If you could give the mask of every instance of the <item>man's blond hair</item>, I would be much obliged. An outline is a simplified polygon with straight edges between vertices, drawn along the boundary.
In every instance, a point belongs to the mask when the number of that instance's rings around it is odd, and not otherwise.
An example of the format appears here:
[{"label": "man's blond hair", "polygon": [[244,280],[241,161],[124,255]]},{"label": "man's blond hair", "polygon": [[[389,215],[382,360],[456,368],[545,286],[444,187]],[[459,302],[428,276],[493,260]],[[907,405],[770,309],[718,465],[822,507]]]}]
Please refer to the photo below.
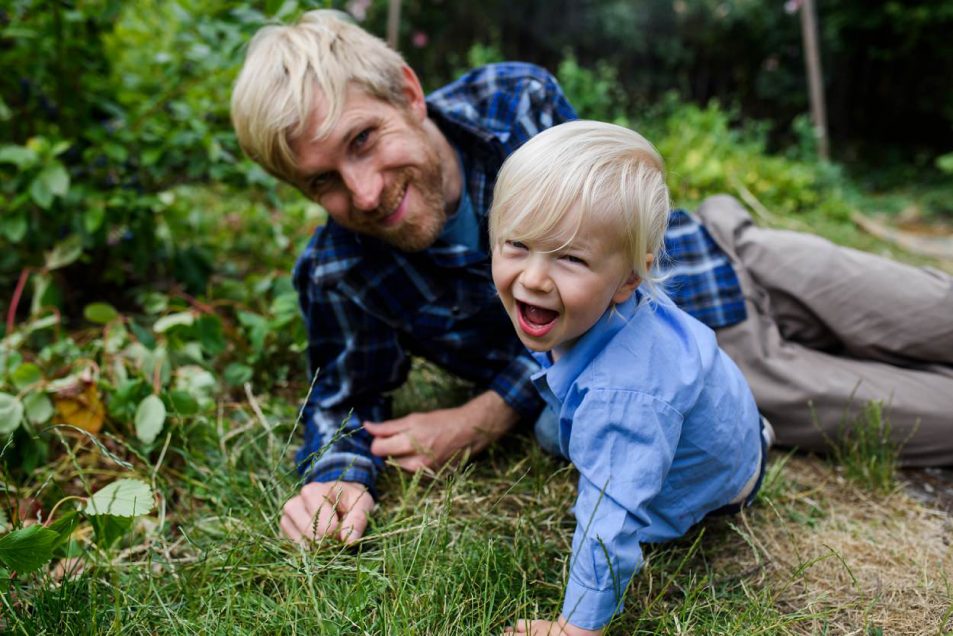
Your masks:
[{"label": "man's blond hair", "polygon": [[324,138],[339,119],[349,85],[354,84],[369,95],[400,107],[406,107],[402,57],[382,41],[349,21],[346,15],[330,9],[307,12],[293,25],[271,25],[261,28],[250,42],[244,64],[234,86],[231,102],[232,121],[241,147],[246,154],[273,175],[290,182],[297,177],[297,165],[289,141],[305,133],[306,123],[319,98],[323,99],[327,114],[314,133],[316,139]]},{"label": "man's blond hair", "polygon": [[[661,253],[670,206],[662,158],[653,145],[640,134],[620,126],[600,122],[579,120],[558,125],[536,135],[509,157],[502,166],[495,187],[489,222],[490,244],[494,249],[505,240],[554,243],[565,246],[574,239],[585,218],[595,216],[612,224],[619,237],[619,249],[623,249],[648,296],[655,296],[661,277],[657,269],[651,269],[646,256],[651,255],[656,263]],[[569,219],[573,230],[567,233],[556,231],[565,217]]]}]

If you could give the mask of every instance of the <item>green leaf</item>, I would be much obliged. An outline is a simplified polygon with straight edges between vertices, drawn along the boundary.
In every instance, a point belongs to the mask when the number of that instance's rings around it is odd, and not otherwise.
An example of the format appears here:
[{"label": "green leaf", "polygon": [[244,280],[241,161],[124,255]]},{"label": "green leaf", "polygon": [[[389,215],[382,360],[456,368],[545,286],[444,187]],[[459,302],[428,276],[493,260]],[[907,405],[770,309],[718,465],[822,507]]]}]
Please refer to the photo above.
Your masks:
[{"label": "green leaf", "polygon": [[14,243],[18,243],[23,239],[27,232],[28,228],[28,222],[25,214],[13,212],[4,217],[0,222],[0,232],[9,240]]},{"label": "green leaf", "polygon": [[203,349],[209,354],[213,356],[220,354],[226,349],[227,343],[223,332],[221,320],[217,316],[211,315],[203,315],[196,322],[194,328],[197,337]]},{"label": "green leaf", "polygon": [[176,326],[189,326],[193,324],[195,317],[192,312],[186,311],[167,315],[160,318],[153,324],[153,330],[157,333],[162,333]]},{"label": "green leaf", "polygon": [[0,538],[0,561],[10,569],[22,574],[36,570],[51,560],[55,543],[59,537],[58,533],[39,524],[13,531]]},{"label": "green leaf", "polygon": [[26,147],[15,145],[5,145],[0,147],[0,163],[9,163],[15,165],[21,170],[36,163],[38,156],[36,152]]},{"label": "green leaf", "polygon": [[28,362],[21,365],[10,374],[10,378],[17,389],[22,389],[38,382],[42,379],[42,373],[40,369],[37,365]]},{"label": "green leaf", "polygon": [[82,253],[83,248],[81,236],[73,235],[54,246],[53,250],[46,253],[46,266],[47,270],[52,270],[64,267],[72,263],[78,259]]},{"label": "green leaf", "polygon": [[49,529],[57,533],[58,537],[53,546],[54,550],[68,541],[72,533],[79,524],[80,519],[77,511],[71,510],[61,514],[57,520],[48,526]]},{"label": "green leaf", "polygon": [[32,180],[30,188],[30,194],[35,203],[43,209],[47,209],[51,206],[54,196],[45,180],[38,175]]},{"label": "green leaf", "polygon": [[53,195],[62,197],[68,192],[70,183],[69,175],[63,165],[58,162],[54,162],[43,169],[38,177],[44,181],[48,189]]},{"label": "green leaf", "polygon": [[105,208],[101,205],[95,205],[86,210],[83,216],[83,227],[88,234],[92,234],[101,227],[105,218]]},{"label": "green leaf", "polygon": [[936,164],[938,168],[945,172],[949,174],[953,174],[953,153],[949,153],[939,157],[936,160]]},{"label": "green leaf", "polygon": [[239,363],[230,363],[224,371],[223,376],[227,384],[234,386],[239,386],[250,380],[253,375],[253,370],[249,366]]},{"label": "green leaf", "polygon": [[136,411],[135,420],[135,427],[137,436],[139,440],[146,444],[152,444],[162,429],[166,416],[166,409],[164,404],[160,398],[154,394],[148,396],[141,401]]},{"label": "green leaf", "polygon": [[126,517],[104,514],[91,517],[90,521],[95,533],[95,543],[104,549],[108,549],[113,545],[124,535],[128,532],[132,525],[133,521],[133,517]]},{"label": "green leaf", "polygon": [[23,400],[23,402],[27,419],[34,424],[42,424],[50,420],[54,413],[54,408],[52,402],[46,394],[42,392],[28,394]]},{"label": "green leaf", "polygon": [[190,416],[196,414],[199,409],[199,404],[195,397],[187,392],[180,389],[174,389],[169,392],[169,399],[174,412],[181,416]]},{"label": "green leaf", "polygon": [[132,517],[139,516],[149,513],[154,505],[154,496],[150,487],[144,482],[134,479],[121,479],[107,485],[94,494],[88,501],[83,511],[87,515],[93,516],[100,515],[110,515],[122,517]]},{"label": "green leaf", "polygon": [[97,302],[87,305],[84,309],[84,317],[91,322],[104,325],[114,320],[118,317],[118,313],[109,303]]},{"label": "green leaf", "polygon": [[14,396],[4,393],[0,393],[0,434],[7,435],[18,429],[23,419],[24,407],[20,400]]}]

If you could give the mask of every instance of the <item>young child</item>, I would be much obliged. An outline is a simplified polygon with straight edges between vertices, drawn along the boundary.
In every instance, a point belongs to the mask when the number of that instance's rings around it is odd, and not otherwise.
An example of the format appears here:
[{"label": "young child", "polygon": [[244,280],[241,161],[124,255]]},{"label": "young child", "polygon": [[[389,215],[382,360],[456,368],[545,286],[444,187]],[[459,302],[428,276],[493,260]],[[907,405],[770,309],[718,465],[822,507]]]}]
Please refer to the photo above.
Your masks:
[{"label": "young child", "polygon": [[580,473],[575,511],[577,522],[562,613],[557,622],[521,621],[514,632],[540,634],[598,634],[621,607],[623,592],[643,561],[640,543],[676,539],[709,514],[736,511],[753,500],[763,475],[766,450],[759,413],[741,372],[718,346],[713,331],[676,307],[662,292],[651,266],[658,257],[670,208],[662,159],[652,145],[639,134],[615,125],[578,120],[553,127],[532,138],[505,162],[498,177],[489,223],[494,284],[519,337],[543,366],[533,382],[556,417],[542,415],[537,426],[549,420],[559,453],[571,460]]}]

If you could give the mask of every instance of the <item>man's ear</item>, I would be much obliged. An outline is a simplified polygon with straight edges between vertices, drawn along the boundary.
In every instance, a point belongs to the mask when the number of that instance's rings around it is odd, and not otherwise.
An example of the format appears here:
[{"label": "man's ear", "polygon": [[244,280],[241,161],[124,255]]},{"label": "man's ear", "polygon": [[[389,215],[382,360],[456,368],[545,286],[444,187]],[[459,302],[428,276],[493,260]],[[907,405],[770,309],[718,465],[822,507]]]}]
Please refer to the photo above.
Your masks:
[{"label": "man's ear", "polygon": [[407,64],[402,65],[403,85],[402,89],[406,102],[408,112],[412,114],[418,121],[422,122],[427,116],[427,110],[424,93],[418,77],[415,73]]}]

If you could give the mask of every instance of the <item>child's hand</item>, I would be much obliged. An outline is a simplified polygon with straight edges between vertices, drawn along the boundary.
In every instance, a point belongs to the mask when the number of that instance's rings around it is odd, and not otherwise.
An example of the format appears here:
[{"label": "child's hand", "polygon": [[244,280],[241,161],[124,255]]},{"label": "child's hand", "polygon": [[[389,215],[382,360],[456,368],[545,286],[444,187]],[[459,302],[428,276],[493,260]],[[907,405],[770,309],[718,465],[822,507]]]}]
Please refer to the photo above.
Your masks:
[{"label": "child's hand", "polygon": [[602,629],[594,630],[589,630],[571,624],[561,615],[558,620],[554,622],[550,621],[522,619],[518,620],[516,627],[509,627],[504,631],[504,635],[515,635],[526,634],[530,636],[600,636],[604,633]]}]

